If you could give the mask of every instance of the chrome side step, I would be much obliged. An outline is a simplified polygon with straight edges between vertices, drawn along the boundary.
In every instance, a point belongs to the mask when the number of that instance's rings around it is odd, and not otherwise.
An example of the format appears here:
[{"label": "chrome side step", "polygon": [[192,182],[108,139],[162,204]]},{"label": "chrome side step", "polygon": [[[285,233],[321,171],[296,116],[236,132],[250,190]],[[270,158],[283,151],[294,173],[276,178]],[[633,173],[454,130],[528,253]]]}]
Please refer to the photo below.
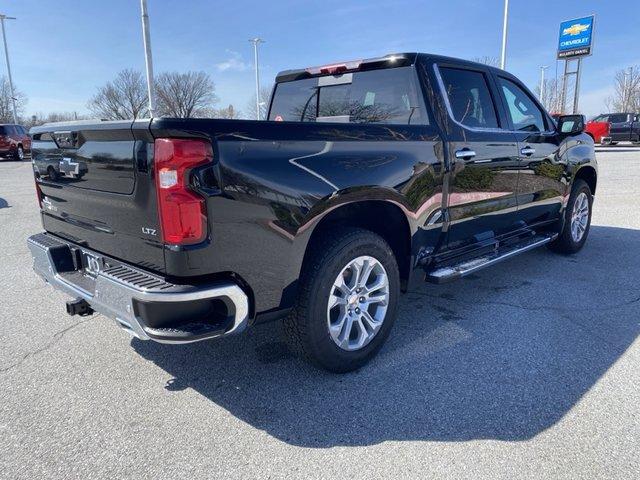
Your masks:
[{"label": "chrome side step", "polygon": [[449,282],[465,276],[524,252],[528,251],[546,244],[557,238],[557,234],[551,235],[537,235],[529,238],[519,243],[502,247],[488,254],[456,264],[444,266],[431,271],[427,272],[425,280],[432,283],[436,283],[440,284]]}]

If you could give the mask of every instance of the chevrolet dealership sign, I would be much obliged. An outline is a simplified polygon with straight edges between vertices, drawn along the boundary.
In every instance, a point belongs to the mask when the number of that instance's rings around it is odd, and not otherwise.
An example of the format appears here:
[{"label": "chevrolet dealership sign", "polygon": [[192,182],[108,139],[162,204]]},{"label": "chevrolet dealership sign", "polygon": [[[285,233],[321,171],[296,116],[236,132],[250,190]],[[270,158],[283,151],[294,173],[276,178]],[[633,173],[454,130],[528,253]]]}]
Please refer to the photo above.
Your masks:
[{"label": "chevrolet dealership sign", "polygon": [[562,59],[577,57],[586,56],[591,54],[593,40],[594,16],[590,16],[562,22],[560,26],[558,49],[557,58]]}]

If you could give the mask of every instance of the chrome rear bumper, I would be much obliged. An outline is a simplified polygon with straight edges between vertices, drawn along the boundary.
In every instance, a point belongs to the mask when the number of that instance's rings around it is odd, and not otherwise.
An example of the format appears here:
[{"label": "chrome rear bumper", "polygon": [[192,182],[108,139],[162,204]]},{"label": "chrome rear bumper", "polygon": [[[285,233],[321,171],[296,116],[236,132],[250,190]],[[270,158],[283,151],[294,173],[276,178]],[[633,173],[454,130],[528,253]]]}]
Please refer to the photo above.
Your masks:
[{"label": "chrome rear bumper", "polygon": [[[34,271],[56,289],[64,292],[74,298],[85,300],[94,311],[114,320],[131,335],[143,340],[153,340],[163,343],[187,343],[239,333],[247,327],[249,311],[248,297],[237,284],[230,282],[198,286],[173,284],[130,265],[114,261],[98,272],[94,278],[83,275],[73,257],[77,249],[91,254],[90,250],[67,243],[51,235],[42,233],[29,237],[27,242],[33,258]],[[183,307],[187,308],[196,301],[219,300],[229,307],[230,317],[221,325],[189,324],[190,329],[172,326],[168,328],[151,327],[141,315],[141,305],[170,306],[178,311]]]}]

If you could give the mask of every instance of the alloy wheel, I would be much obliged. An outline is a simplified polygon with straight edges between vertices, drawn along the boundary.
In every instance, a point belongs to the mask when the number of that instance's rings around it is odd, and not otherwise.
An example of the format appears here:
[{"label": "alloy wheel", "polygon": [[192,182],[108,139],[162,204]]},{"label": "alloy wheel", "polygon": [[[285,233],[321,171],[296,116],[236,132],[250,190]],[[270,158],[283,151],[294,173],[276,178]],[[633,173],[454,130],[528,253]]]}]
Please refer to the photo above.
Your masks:
[{"label": "alloy wheel", "polygon": [[589,219],[589,200],[585,192],[581,192],[576,198],[573,207],[571,219],[571,233],[573,241],[577,243],[581,241],[586,231]]},{"label": "alloy wheel", "polygon": [[348,351],[358,350],[366,346],[375,336],[379,331],[385,319],[389,302],[390,291],[388,274],[382,264],[372,256],[360,256],[349,262],[341,271],[336,278],[332,287],[327,307],[327,324],[330,335],[334,342],[341,348]]}]

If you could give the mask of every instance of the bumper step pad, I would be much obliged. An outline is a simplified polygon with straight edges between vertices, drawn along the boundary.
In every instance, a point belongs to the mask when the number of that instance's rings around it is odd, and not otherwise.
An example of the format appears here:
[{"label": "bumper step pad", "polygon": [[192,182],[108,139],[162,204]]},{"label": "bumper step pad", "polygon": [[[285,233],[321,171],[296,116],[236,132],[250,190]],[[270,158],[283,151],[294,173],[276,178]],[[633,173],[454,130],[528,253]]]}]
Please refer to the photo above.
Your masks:
[{"label": "bumper step pad", "polygon": [[[138,269],[132,266],[45,233],[31,236],[27,242],[33,258],[33,270],[52,286],[74,298],[69,309],[76,314],[88,313],[92,310],[114,320],[130,334],[143,340],[153,340],[164,343],[186,343],[238,333],[244,330],[248,324],[249,306],[247,294],[236,284],[230,281],[214,282],[202,285],[173,284],[156,275]],[[218,321],[212,323],[205,317],[202,322],[185,321],[174,323],[174,311],[178,317],[183,310],[193,310],[194,306],[211,303],[219,300],[229,307],[229,315],[225,315]],[[106,267],[90,277],[84,273],[73,259],[78,249],[104,259]],[[169,311],[169,325],[159,327],[150,320],[157,319],[159,310]],[[155,313],[146,319],[137,312],[143,305],[155,307]]]}]

